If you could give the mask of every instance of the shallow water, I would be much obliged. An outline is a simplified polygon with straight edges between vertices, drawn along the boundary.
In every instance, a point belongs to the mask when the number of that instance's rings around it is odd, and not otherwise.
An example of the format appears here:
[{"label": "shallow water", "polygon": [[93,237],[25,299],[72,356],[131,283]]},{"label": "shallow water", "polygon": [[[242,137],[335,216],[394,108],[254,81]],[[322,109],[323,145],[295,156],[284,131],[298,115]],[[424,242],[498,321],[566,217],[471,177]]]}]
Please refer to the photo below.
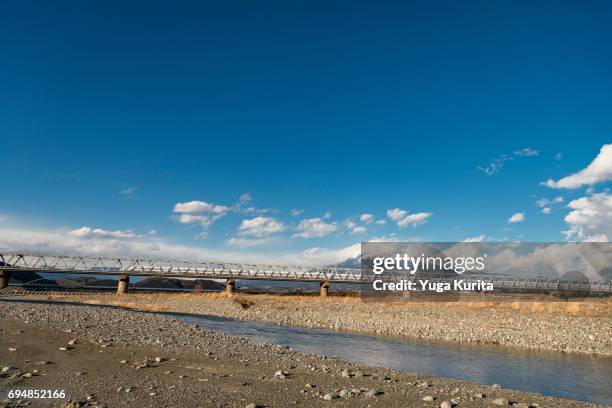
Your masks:
[{"label": "shallow water", "polygon": [[210,316],[172,315],[182,320],[210,330],[248,338],[254,341],[286,345],[298,351],[330,356],[335,355],[347,361],[362,363],[366,365],[472,381],[484,384],[498,383],[505,388],[538,393],[545,395],[608,405],[612,405],[612,358],[551,352],[525,351],[485,345],[461,345],[425,342],[386,336],[371,336],[345,332],[283,326],[253,321],[245,321]]}]

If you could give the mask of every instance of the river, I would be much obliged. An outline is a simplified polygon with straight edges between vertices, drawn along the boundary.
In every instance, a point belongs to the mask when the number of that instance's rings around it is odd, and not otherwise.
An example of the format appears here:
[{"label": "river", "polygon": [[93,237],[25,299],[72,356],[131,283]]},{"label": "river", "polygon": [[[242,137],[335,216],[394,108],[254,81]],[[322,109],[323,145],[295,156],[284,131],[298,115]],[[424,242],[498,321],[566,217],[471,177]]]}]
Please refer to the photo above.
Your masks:
[{"label": "river", "polygon": [[190,324],[214,331],[248,338],[254,341],[285,345],[302,352],[339,357],[346,361],[361,363],[366,365],[472,381],[484,384],[500,384],[505,388],[538,393],[545,395],[608,405],[612,405],[612,358],[554,352],[526,351],[487,345],[462,345],[419,341],[389,336],[375,336],[318,329],[283,326],[267,323],[209,316],[184,315],[171,313],[176,317]]}]

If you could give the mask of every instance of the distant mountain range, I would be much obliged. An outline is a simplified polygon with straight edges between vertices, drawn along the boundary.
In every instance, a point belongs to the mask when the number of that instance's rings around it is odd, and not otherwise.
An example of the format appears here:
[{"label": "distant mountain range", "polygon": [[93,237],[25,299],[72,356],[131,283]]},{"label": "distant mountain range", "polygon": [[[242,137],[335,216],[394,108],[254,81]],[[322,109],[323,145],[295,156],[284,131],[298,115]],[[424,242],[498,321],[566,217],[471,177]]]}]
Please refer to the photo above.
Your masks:
[{"label": "distant mountain range", "polygon": [[355,257],[349,258],[342,262],[337,264],[331,265],[329,266],[340,268],[347,268],[360,269],[361,267],[361,258],[362,257],[359,256]]}]

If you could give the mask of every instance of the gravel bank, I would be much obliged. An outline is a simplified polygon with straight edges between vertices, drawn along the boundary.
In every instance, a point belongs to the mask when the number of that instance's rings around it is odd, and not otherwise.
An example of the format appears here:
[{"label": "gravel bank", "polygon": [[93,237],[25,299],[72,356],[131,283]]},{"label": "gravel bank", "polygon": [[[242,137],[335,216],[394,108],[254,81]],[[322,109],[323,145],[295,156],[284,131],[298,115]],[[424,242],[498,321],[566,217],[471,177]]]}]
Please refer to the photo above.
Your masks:
[{"label": "gravel bank", "polygon": [[612,317],[590,317],[516,312],[512,310],[482,309],[469,309],[459,304],[422,303],[418,304],[397,304],[373,302],[361,302],[355,299],[330,298],[326,300],[305,297],[237,296],[232,299],[220,296],[163,294],[157,295],[131,294],[126,297],[104,295],[86,299],[95,303],[105,303],[188,313],[204,314],[250,320],[259,320],[278,324],[401,336],[422,339],[466,343],[482,343],[531,349],[594,354],[612,356]]},{"label": "gravel bank", "polygon": [[[372,368],[294,351],[285,347],[253,343],[241,338],[219,334],[186,325],[173,318],[148,313],[103,307],[33,303],[0,299],[0,319],[3,323],[0,333],[0,390],[4,406],[18,406],[18,401],[5,399],[9,389],[65,389],[71,402],[54,400],[55,406],[120,406],[141,407],[160,406],[249,407],[326,406],[363,407],[492,407],[496,406],[535,407],[593,407],[597,405],[546,397],[467,382]],[[31,400],[20,403],[34,406],[48,406],[50,401]]]}]

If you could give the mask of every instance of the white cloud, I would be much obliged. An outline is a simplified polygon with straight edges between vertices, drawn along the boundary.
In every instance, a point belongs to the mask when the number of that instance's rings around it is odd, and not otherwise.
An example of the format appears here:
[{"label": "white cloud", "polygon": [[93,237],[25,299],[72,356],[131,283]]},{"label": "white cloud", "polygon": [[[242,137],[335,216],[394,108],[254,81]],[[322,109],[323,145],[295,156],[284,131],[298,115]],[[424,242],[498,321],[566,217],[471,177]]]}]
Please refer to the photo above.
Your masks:
[{"label": "white cloud", "polygon": [[129,187],[120,191],[119,190],[119,194],[123,195],[128,198],[132,198],[134,197],[137,190],[137,187]]},{"label": "white cloud", "polygon": [[536,203],[540,208],[545,207],[549,205],[550,204],[556,204],[561,203],[565,200],[563,196],[556,196],[555,198],[551,200],[544,198],[537,200]]},{"label": "white cloud", "polygon": [[261,217],[261,216],[246,220],[243,220],[238,229],[239,235],[261,238],[266,237],[283,231],[286,229],[286,225],[272,217]]},{"label": "white cloud", "polygon": [[608,242],[612,236],[612,195],[605,193],[601,193],[577,199],[570,202],[568,206],[572,211],[566,215],[565,221],[570,227],[568,230],[563,232],[567,240],[586,241],[599,241]]},{"label": "white cloud", "polygon": [[13,228],[0,228],[0,250],[8,252],[25,252],[45,254],[62,254],[90,256],[162,259],[171,259],[189,261],[216,261],[249,263],[297,265],[324,265],[335,264],[360,254],[360,242],[344,248],[332,249],[317,247],[298,252],[282,253],[243,252],[242,248],[255,247],[273,238],[253,239],[234,238],[229,244],[242,250],[224,250],[217,248],[207,248],[201,245],[192,246],[170,243],[161,238],[146,235],[144,236],[124,231],[120,234],[88,232],[93,231],[117,232],[88,227],[76,230],[66,229],[49,230],[18,227]]},{"label": "white cloud", "polygon": [[552,188],[575,189],[583,186],[612,180],[612,144],[605,144],[601,149],[599,153],[591,163],[584,169],[563,178],[557,181],[550,179],[543,183],[542,184]]},{"label": "white cloud", "polygon": [[178,222],[182,224],[199,224],[202,228],[207,229],[218,219],[222,217],[222,215],[213,216],[203,215],[181,214],[178,218]]},{"label": "white cloud", "polygon": [[338,227],[336,223],[327,223],[320,218],[312,218],[310,219],[306,219],[301,221],[297,228],[299,232],[293,235],[293,237],[305,238],[322,237],[326,236],[336,231]]},{"label": "white cloud", "polygon": [[551,208],[547,207],[543,207],[545,208],[542,208],[542,213],[546,215],[550,214],[552,212]]},{"label": "white cloud", "polygon": [[72,230],[69,232],[74,236],[80,238],[106,238],[125,239],[134,238],[138,236],[130,231],[123,231],[119,230],[115,231],[110,231],[102,229],[84,226],[78,229]]},{"label": "white cloud", "polygon": [[290,212],[291,216],[298,216],[304,212],[304,210],[302,209],[292,209]]},{"label": "white cloud", "polygon": [[378,220],[374,222],[379,225],[384,225],[386,224],[386,220]]},{"label": "white cloud", "polygon": [[521,157],[528,157],[535,156],[539,155],[539,151],[534,149],[530,147],[526,147],[526,148],[521,149],[514,152],[515,155]]},{"label": "white cloud", "polygon": [[357,226],[357,224],[353,221],[350,219],[346,219],[343,223],[343,224],[347,229],[351,229]]},{"label": "white cloud", "polygon": [[208,203],[207,202],[194,200],[189,202],[179,203],[175,204],[174,209],[174,213],[193,214],[216,214],[218,215],[227,213],[231,208],[221,205],[217,205]]},{"label": "white cloud", "polygon": [[471,243],[476,243],[481,242],[485,239],[485,235],[483,234],[480,235],[475,237],[466,238],[464,241],[464,242]]},{"label": "white cloud", "polygon": [[387,216],[392,220],[397,222],[407,216],[408,212],[404,210],[397,208],[393,209],[391,209],[387,211]]},{"label": "white cloud", "polygon": [[426,222],[429,217],[433,214],[429,212],[422,212],[413,214],[409,214],[406,210],[395,208],[387,211],[387,215],[391,220],[395,221],[397,225],[401,228],[406,228],[409,224],[415,227],[422,224]]},{"label": "white cloud", "polygon": [[521,212],[522,213],[516,213],[511,216],[507,221],[509,223],[516,223],[523,222],[525,219],[525,213]]},{"label": "white cloud", "polygon": [[226,206],[213,204],[202,201],[194,200],[194,201],[179,203],[175,204],[173,211],[178,214],[177,221],[182,224],[199,224],[203,229],[202,233],[198,234],[196,238],[206,238],[208,228],[218,220],[226,215],[231,209]]},{"label": "white cloud", "polygon": [[327,219],[331,218],[331,214],[332,215],[330,211],[327,211],[323,216],[323,218]]},{"label": "white cloud", "polygon": [[316,247],[305,250],[300,255],[291,255],[302,264],[325,265],[337,264],[351,258],[355,258],[361,255],[361,243],[356,243],[346,247],[338,249],[331,249]]},{"label": "white cloud", "polygon": [[563,153],[560,152],[556,153],[555,158],[555,160],[560,161],[562,158],[562,154]]},{"label": "white cloud", "polygon": [[372,223],[370,222],[374,221],[374,216],[371,214],[365,213],[360,216],[360,221],[367,223]]},{"label": "white cloud", "polygon": [[148,232],[149,235],[156,235],[157,233],[158,232],[154,229],[150,229]]},{"label": "white cloud", "polygon": [[356,226],[352,228],[351,232],[355,235],[367,233],[367,228],[363,226]]}]

